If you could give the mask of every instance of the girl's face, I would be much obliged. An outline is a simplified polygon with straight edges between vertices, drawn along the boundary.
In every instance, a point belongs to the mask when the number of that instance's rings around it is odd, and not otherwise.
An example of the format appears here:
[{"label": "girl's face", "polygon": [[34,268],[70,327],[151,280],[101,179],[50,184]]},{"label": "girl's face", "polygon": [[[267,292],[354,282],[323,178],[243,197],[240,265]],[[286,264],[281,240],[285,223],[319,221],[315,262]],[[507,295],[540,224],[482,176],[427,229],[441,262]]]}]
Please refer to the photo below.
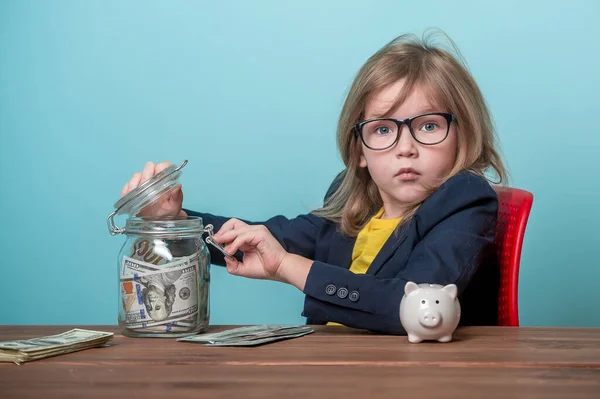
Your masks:
[{"label": "girl's face", "polygon": [[[439,144],[431,145],[423,145],[415,140],[406,125],[402,125],[396,144],[384,150],[373,150],[362,144],[362,153],[359,166],[368,168],[371,177],[377,185],[384,204],[384,218],[393,218],[402,216],[411,202],[423,200],[426,194],[425,186],[437,186],[439,180],[447,176],[454,164],[457,154],[457,138],[456,123],[452,121],[447,138]],[[400,120],[430,112],[449,112],[442,109],[436,109],[434,104],[430,103],[426,94],[422,87],[416,86],[404,102],[384,116]],[[367,103],[365,111],[365,120],[382,116],[394,102],[403,87],[404,78],[376,93]],[[420,128],[424,134],[436,128],[434,121],[424,120],[425,124],[412,125],[416,134]],[[389,127],[376,127],[375,134],[379,137],[390,133]],[[363,138],[367,129],[363,128]]]}]

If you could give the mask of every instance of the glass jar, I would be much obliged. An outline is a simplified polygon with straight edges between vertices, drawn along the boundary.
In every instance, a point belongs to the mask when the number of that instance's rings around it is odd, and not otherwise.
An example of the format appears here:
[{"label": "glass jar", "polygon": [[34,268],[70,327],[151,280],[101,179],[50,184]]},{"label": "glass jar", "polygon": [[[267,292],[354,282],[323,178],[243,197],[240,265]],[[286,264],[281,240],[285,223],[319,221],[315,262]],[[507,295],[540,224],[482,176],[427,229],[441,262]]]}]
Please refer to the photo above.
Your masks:
[{"label": "glass jar", "polygon": [[[131,337],[180,337],[205,331],[209,325],[210,313],[209,294],[210,272],[210,256],[201,234],[208,232],[207,241],[222,251],[222,247],[212,240],[212,225],[204,226],[201,217],[136,217],[140,210],[154,203],[177,187],[180,171],[188,162],[184,161],[178,168],[172,165],[155,175],[122,198],[114,205],[115,209],[106,220],[111,235],[124,234],[126,239],[119,253],[117,261],[118,283],[118,322],[122,334]],[[115,226],[114,215],[129,215],[124,229]]]}]

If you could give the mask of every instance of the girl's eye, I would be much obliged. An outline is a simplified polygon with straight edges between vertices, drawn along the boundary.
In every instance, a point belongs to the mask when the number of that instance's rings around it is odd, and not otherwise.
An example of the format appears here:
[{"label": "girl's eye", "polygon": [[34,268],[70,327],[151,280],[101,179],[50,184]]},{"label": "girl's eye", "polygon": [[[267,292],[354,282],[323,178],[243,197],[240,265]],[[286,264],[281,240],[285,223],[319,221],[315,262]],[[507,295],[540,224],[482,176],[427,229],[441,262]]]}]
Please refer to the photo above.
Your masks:
[{"label": "girl's eye", "polygon": [[423,124],[420,130],[422,130],[428,132],[432,132],[436,129],[437,125],[437,124],[432,122],[428,122],[428,123]]},{"label": "girl's eye", "polygon": [[386,135],[391,133],[391,129],[390,128],[386,126],[383,126],[376,129],[376,133],[383,135]]}]

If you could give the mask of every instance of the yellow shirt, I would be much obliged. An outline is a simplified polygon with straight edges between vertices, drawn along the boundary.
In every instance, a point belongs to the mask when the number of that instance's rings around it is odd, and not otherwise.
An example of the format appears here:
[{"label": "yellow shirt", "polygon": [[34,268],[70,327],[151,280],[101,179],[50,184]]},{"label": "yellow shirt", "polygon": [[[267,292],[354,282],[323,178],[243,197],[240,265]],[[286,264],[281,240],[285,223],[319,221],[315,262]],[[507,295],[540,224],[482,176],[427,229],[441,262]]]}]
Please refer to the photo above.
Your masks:
[{"label": "yellow shirt", "polygon": [[[371,264],[376,256],[399,223],[402,218],[388,219],[381,219],[384,209],[382,208],[375,214],[358,234],[353,250],[352,258],[352,262],[349,270],[356,274],[365,274],[368,268]],[[337,323],[330,322],[326,325],[341,325]]]}]

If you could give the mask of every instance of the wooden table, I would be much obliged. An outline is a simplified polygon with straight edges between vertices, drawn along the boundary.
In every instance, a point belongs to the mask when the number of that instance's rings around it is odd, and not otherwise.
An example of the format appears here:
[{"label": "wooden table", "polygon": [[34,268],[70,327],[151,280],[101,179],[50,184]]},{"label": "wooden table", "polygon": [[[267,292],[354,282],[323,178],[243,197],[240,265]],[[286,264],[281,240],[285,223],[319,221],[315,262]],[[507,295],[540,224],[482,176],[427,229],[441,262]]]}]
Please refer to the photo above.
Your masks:
[{"label": "wooden table", "polygon": [[[111,347],[93,349],[18,365],[11,363],[0,363],[0,398],[155,398],[168,399],[191,398],[341,398],[507,398],[520,397],[549,399],[600,398],[600,329],[586,328],[534,328],[476,327],[458,328],[454,342],[410,344],[405,337],[379,335],[338,326],[315,326],[315,332],[304,337],[250,348],[212,347],[157,338],[129,338],[115,334]],[[69,330],[72,326],[0,326],[0,340],[20,339],[53,334]],[[106,331],[117,331],[113,326],[79,326],[85,328]],[[210,327],[216,331],[224,327]]]}]

